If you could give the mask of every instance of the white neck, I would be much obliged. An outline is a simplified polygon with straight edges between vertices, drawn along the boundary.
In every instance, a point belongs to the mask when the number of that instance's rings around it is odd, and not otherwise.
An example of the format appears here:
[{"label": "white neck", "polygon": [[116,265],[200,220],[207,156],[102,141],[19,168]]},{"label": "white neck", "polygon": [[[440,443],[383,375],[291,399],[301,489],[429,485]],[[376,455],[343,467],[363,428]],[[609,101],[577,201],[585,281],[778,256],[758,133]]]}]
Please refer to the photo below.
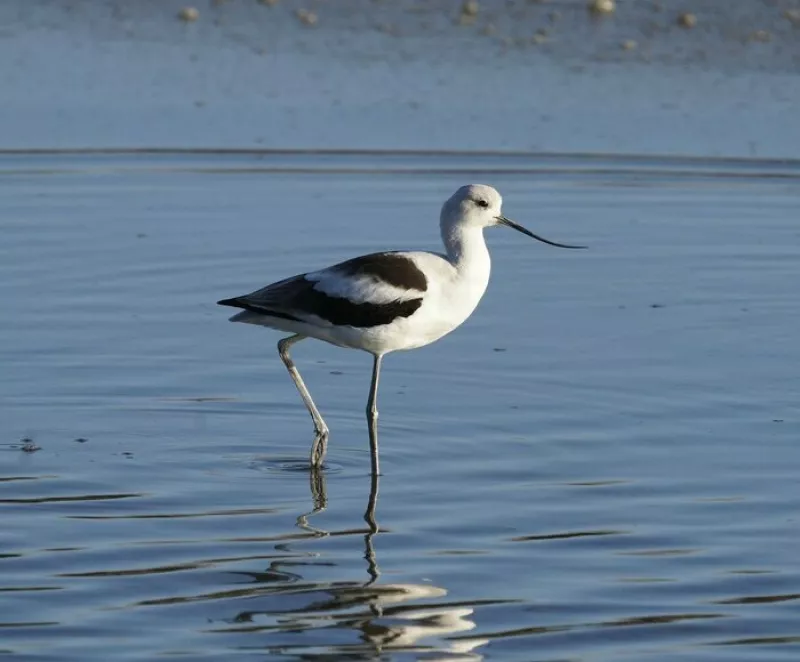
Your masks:
[{"label": "white neck", "polygon": [[447,257],[462,277],[475,278],[488,282],[491,263],[489,254],[483,234],[483,228],[475,226],[466,226],[462,224],[456,224],[452,225],[442,224],[442,237],[447,253]]}]

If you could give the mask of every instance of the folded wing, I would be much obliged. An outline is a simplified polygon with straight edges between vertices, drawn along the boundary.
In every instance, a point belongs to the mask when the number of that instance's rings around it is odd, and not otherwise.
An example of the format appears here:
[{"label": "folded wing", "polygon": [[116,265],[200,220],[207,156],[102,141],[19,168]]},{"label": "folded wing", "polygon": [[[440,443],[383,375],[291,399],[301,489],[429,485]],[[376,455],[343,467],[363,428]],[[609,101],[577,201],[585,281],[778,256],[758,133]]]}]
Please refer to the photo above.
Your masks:
[{"label": "folded wing", "polygon": [[372,327],[390,323],[399,317],[408,317],[420,307],[427,283],[424,273],[418,268],[412,258],[402,253],[378,253],[346,261],[324,270],[300,275],[277,282],[247,295],[219,301],[221,305],[237,307],[255,314],[311,324],[317,326],[335,326]]}]

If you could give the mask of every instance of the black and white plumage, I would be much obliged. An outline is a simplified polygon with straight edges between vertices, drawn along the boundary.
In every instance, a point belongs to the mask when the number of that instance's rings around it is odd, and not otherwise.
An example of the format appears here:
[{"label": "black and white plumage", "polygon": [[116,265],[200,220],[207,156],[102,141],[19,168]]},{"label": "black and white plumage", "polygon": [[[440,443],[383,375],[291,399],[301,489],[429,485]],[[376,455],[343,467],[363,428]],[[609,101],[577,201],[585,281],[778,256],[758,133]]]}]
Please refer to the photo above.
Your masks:
[{"label": "black and white plumage", "polygon": [[354,258],[327,268],[282,280],[246,295],[222,300],[217,303],[243,309],[230,320],[264,326],[293,334],[279,342],[279,352],[314,421],[315,437],[311,455],[312,466],[319,467],[324,456],[329,432],[289,354],[289,347],[309,336],[339,346],[367,351],[374,356],[372,380],[367,410],[370,433],[373,473],[378,474],[377,423],[377,389],[382,357],[390,352],[411,349],[432,343],[456,328],[470,316],[485,292],[490,276],[490,259],[483,235],[484,227],[504,224],[545,243],[565,248],[582,248],[547,241],[501,215],[502,198],[494,188],[483,185],[469,185],[460,188],[445,203],[440,214],[440,227],[446,253],[420,252],[381,252]]},{"label": "black and white plumage", "polygon": [[244,296],[223,300],[219,304],[239,307],[246,311],[234,317],[233,321],[261,323],[260,319],[265,316],[277,317],[298,323],[307,323],[331,327],[344,326],[367,328],[389,324],[398,317],[409,317],[420,307],[427,288],[427,278],[410,257],[398,252],[386,252],[363,256],[346,261],[319,272],[299,275],[273,284]]}]

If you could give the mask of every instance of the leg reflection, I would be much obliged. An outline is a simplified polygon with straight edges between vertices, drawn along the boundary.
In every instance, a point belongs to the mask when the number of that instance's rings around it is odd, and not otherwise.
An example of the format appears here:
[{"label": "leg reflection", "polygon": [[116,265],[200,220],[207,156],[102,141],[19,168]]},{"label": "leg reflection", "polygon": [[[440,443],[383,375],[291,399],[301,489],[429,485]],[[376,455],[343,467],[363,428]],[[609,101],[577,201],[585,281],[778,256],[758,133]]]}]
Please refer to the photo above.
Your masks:
[{"label": "leg reflection", "polygon": [[308,518],[318,514],[324,512],[327,507],[327,495],[325,474],[319,466],[312,465],[310,471],[309,477],[313,508],[312,510],[299,516],[296,521],[297,526],[316,535],[321,537],[328,536],[328,532],[312,526],[308,523]]},{"label": "leg reflection", "polygon": [[[380,576],[380,572],[374,547],[373,537],[380,531],[376,518],[376,513],[379,490],[379,474],[372,470],[370,478],[370,490],[366,509],[364,515],[364,520],[368,526],[364,539],[365,550],[364,557],[367,563],[367,573],[369,578],[363,586],[369,586],[375,583]],[[297,517],[296,526],[318,537],[329,537],[329,532],[311,525],[308,519],[325,511],[328,503],[325,472],[319,467],[311,466],[309,477],[309,483],[313,506],[312,510]],[[377,431],[374,426],[369,426],[371,445],[377,446]]]},{"label": "leg reflection", "polygon": [[365,555],[364,557],[368,564],[367,569],[370,579],[365,585],[368,586],[377,581],[380,575],[373,543],[373,537],[380,531],[375,516],[379,487],[379,477],[378,473],[373,471],[371,474],[371,485],[368,503],[364,518],[368,526],[368,530],[365,536]]}]

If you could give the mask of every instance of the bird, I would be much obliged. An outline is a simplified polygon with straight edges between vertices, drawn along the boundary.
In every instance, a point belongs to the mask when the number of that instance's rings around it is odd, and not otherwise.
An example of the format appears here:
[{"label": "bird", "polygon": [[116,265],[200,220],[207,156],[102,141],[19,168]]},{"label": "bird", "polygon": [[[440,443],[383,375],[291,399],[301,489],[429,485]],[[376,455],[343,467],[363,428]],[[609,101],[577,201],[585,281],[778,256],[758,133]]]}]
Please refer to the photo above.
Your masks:
[{"label": "bird", "polygon": [[372,474],[379,475],[377,424],[377,393],[383,357],[392,352],[415,349],[433,343],[454,330],[470,317],[486,291],[490,276],[491,262],[483,231],[494,226],[505,226],[546,244],[561,248],[582,249],[587,247],[549,241],[502,215],[502,196],[495,188],[480,183],[461,186],[443,205],[440,214],[440,230],[445,252],[409,251],[384,251],[356,257],[326,268],[286,278],[244,295],[220,300],[217,304],[241,309],[230,321],[258,325],[291,334],[278,342],[278,351],[313,421],[314,435],[310,457],[311,468],[317,470],[322,466],[330,431],[311,396],[290,354],[290,348],[310,337],[344,348],[363,350],[373,356],[372,373],[366,411],[369,432]]}]

